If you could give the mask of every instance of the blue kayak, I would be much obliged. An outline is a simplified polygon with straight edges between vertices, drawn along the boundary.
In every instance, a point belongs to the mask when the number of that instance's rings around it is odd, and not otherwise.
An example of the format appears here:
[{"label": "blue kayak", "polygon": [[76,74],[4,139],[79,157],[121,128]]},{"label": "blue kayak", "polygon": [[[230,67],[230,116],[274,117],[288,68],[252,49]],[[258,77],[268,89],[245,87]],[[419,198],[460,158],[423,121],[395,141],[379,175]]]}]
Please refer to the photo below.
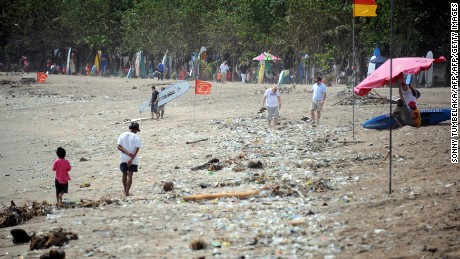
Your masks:
[{"label": "blue kayak", "polygon": [[[425,126],[437,124],[444,121],[450,120],[451,116],[451,108],[433,108],[429,109],[420,109],[421,117],[421,126]],[[374,129],[381,130],[390,128],[390,126],[394,128],[397,123],[395,119],[390,117],[387,113],[386,115],[381,115],[374,118],[368,120],[361,125],[367,129]]]}]

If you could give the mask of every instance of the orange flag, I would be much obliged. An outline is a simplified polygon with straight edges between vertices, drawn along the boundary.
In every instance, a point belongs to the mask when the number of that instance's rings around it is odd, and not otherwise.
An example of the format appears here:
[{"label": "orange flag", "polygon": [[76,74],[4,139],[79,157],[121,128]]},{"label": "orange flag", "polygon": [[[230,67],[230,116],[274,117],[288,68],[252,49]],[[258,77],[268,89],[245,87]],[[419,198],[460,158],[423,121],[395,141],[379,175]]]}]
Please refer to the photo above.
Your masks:
[{"label": "orange flag", "polygon": [[377,4],[375,0],[353,0],[353,17],[373,17],[377,16],[376,12],[377,6]]},{"label": "orange flag", "polygon": [[40,83],[41,83],[45,82],[47,78],[47,74],[43,72],[37,72],[37,77],[36,81]]},{"label": "orange flag", "polygon": [[211,84],[209,82],[198,80],[196,80],[195,89],[195,94],[199,94],[208,95],[211,93]]}]

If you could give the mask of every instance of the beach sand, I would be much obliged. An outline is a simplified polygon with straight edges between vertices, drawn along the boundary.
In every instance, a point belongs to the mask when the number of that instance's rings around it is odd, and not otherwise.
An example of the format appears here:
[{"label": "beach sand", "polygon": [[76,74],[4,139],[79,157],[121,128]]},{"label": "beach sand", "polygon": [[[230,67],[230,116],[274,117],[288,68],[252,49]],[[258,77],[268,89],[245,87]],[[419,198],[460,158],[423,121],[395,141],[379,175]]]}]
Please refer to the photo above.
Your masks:
[{"label": "beach sand", "polygon": [[[135,173],[130,197],[123,197],[116,142],[119,135],[129,129],[125,119],[150,118],[150,113],[139,113],[138,106],[150,96],[150,85],[165,86],[172,84],[173,80],[137,79],[50,75],[44,84],[20,85],[13,87],[9,84],[0,84],[0,117],[1,121],[0,150],[0,201],[6,208],[13,199],[18,206],[44,200],[55,204],[54,173],[51,169],[57,147],[64,147],[72,167],[69,193],[63,196],[67,204],[77,204],[76,208],[53,208],[48,215],[34,218],[18,226],[0,229],[0,258],[37,258],[50,249],[29,251],[29,244],[13,245],[10,229],[21,228],[39,236],[59,227],[77,234],[79,238],[63,246],[68,258],[198,258],[202,257],[251,258],[460,258],[460,167],[450,162],[450,122],[419,128],[406,127],[391,132],[392,158],[387,157],[390,144],[390,131],[365,130],[360,124],[367,119],[389,112],[389,104],[359,104],[355,106],[355,125],[352,129],[352,105],[333,105],[340,100],[338,93],[347,89],[343,84],[329,87],[320,126],[316,127],[301,119],[309,116],[311,94],[305,93],[306,85],[285,85],[290,92],[283,93],[280,126],[275,130],[269,130],[263,113],[257,113],[262,106],[263,91],[271,85],[231,83],[213,83],[211,95],[194,95],[193,85],[185,95],[167,104],[164,120],[140,120],[142,147],[139,152],[140,170]],[[450,88],[422,88],[419,104],[422,108],[450,107]],[[195,194],[243,192],[258,189],[259,194],[243,199],[230,198],[185,202],[182,197]],[[215,158],[221,161],[214,170],[190,170]],[[23,77],[34,78],[35,74],[11,75],[2,74],[2,82],[17,82]],[[104,203],[93,208],[80,208],[80,202],[111,200],[111,204]],[[204,250],[191,250],[190,243],[200,238],[208,245]],[[164,182],[174,182],[174,191],[162,191]],[[263,168],[248,168],[248,162],[262,162]],[[389,88],[376,89],[381,96],[389,97]]]}]

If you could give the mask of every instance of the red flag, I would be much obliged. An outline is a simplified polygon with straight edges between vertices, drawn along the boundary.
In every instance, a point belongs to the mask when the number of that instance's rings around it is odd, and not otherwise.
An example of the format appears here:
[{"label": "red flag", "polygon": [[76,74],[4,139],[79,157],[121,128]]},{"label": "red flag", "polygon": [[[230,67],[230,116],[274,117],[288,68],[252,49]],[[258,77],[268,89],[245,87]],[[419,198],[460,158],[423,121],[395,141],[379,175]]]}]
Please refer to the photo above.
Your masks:
[{"label": "red flag", "polygon": [[199,94],[208,95],[211,93],[211,84],[209,82],[198,80],[196,80],[195,89],[195,94]]},{"label": "red flag", "polygon": [[45,82],[47,78],[47,74],[43,72],[37,72],[37,77],[36,81],[40,83],[41,83]]},{"label": "red flag", "polygon": [[353,17],[373,17],[377,16],[376,12],[377,6],[377,4],[375,0],[353,0]]}]

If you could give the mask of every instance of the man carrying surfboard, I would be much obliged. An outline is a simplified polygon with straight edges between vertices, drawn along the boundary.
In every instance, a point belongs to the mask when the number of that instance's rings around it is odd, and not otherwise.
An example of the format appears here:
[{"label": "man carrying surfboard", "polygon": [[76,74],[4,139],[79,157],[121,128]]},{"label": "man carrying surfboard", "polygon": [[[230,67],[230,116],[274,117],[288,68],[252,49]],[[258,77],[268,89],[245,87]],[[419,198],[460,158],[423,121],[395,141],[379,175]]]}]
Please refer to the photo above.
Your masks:
[{"label": "man carrying surfboard", "polygon": [[151,119],[154,119],[154,115],[156,115],[156,118],[159,119],[159,114],[157,110],[158,109],[159,93],[155,88],[155,86],[153,86],[151,87],[152,91],[152,94],[149,105],[151,108]]},{"label": "man carrying surfboard", "polygon": [[[158,109],[157,114],[161,117],[159,118],[163,119],[165,109],[165,105],[167,104],[163,104],[160,106],[158,106]],[[161,92],[163,92],[165,89],[165,87],[162,87],[160,91]]]}]

